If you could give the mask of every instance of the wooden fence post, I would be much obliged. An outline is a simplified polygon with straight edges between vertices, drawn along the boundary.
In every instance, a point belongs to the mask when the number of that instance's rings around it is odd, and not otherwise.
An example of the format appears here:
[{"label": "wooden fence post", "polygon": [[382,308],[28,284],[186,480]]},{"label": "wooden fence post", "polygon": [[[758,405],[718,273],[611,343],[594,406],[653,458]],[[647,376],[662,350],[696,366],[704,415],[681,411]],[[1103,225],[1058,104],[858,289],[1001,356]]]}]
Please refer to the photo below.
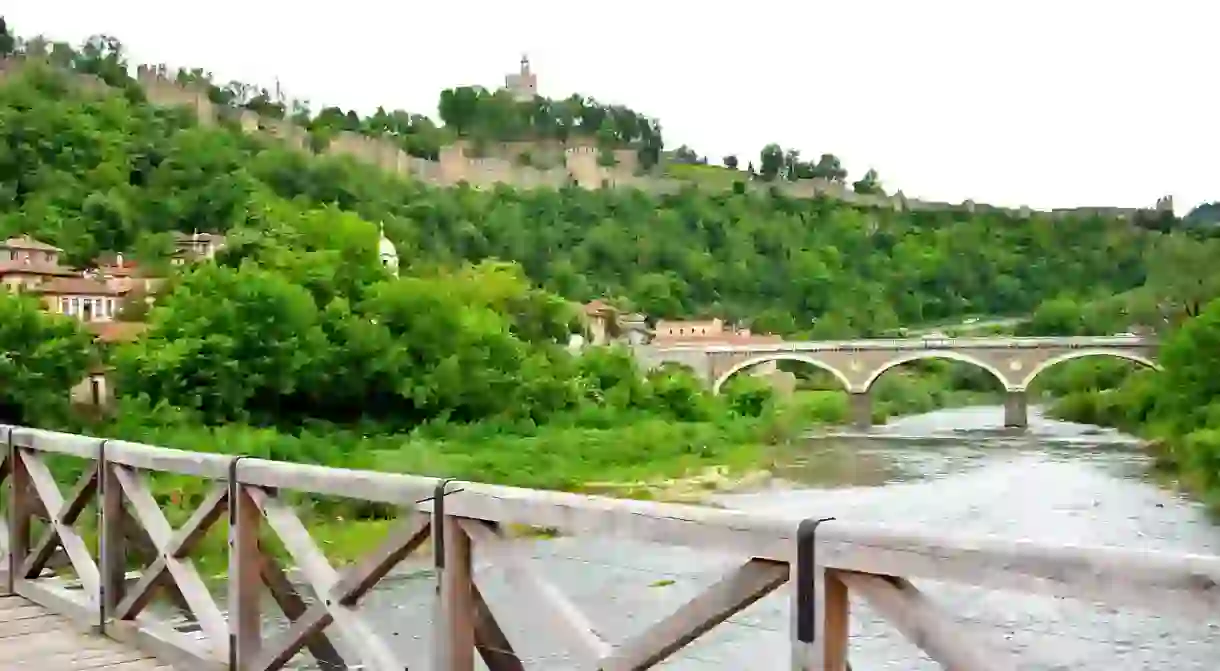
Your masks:
[{"label": "wooden fence post", "polygon": [[100,504],[98,508],[100,537],[99,564],[100,573],[98,602],[101,614],[100,627],[104,630],[107,622],[113,615],[117,605],[121,602],[126,591],[127,541],[124,520],[126,513],[123,503],[123,491],[112,466],[106,458],[106,440],[102,440],[97,467]]},{"label": "wooden fence post", "polygon": [[262,515],[258,507],[240,481],[238,468],[241,457],[236,457],[231,464],[229,474],[229,574],[228,578],[229,598],[230,665],[233,671],[243,671],[251,667],[262,648],[262,627],[260,607],[261,563],[259,536]]},{"label": "wooden fence post", "polygon": [[12,510],[16,500],[14,493],[12,468],[15,461],[12,440],[13,427],[8,426],[3,429],[5,434],[3,440],[3,457],[0,457],[0,494],[7,502],[4,521],[0,521],[0,550],[3,554],[0,558],[0,595],[10,595],[14,593],[12,548],[13,544]]},{"label": "wooden fence post", "polygon": [[15,594],[20,580],[19,575],[21,564],[29,552],[31,532],[32,496],[31,486],[28,470],[20,455],[20,450],[14,439],[15,430],[11,430],[7,441],[9,474],[8,525],[8,562],[5,588],[8,594]]},{"label": "wooden fence post", "polygon": [[438,615],[436,622],[433,667],[435,671],[475,671],[475,607],[471,540],[460,524],[459,519],[445,514],[444,497],[449,493],[446,488],[450,481],[444,480],[438,484],[434,493],[432,531],[434,538],[438,587]]}]

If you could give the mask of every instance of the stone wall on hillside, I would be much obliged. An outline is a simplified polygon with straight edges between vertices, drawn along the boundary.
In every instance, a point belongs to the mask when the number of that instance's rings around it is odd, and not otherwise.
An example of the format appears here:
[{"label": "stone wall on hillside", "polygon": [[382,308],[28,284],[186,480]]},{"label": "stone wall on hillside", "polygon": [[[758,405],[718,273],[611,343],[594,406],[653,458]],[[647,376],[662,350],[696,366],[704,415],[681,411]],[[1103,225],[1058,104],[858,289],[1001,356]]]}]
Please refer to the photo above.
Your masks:
[{"label": "stone wall on hillside", "polygon": [[[407,178],[439,186],[454,186],[464,182],[475,188],[491,188],[500,183],[526,189],[557,188],[573,183],[587,189],[634,188],[655,194],[675,193],[693,182],[641,172],[637,150],[628,148],[612,150],[613,165],[607,165],[601,151],[590,140],[576,139],[566,143],[557,140],[475,143],[463,139],[440,149],[437,162],[409,155],[392,137],[375,137],[342,130],[321,150],[322,154],[346,157]],[[191,108],[201,125],[214,126],[223,119],[234,120],[247,133],[273,138],[299,150],[313,152],[309,131],[287,120],[263,117],[249,110],[224,107],[211,102],[204,84],[180,82],[167,66],[139,65],[135,77],[152,104]],[[832,198],[862,207],[912,211],[952,211],[967,212],[1000,211],[1026,218],[1035,212],[1029,207],[1005,208],[971,202],[951,203],[908,198],[900,191],[891,196],[857,194],[846,184],[820,179],[773,182],[754,181],[742,171],[740,184],[749,192],[767,192],[773,190],[793,198]],[[1128,219],[1174,211],[1172,198],[1166,195],[1151,208],[1086,207],[1057,209],[1040,214],[1054,218],[1089,215]],[[0,81],[19,71],[23,63],[20,59],[0,59]],[[94,89],[106,88],[99,79],[85,75],[73,75],[82,87]]]}]

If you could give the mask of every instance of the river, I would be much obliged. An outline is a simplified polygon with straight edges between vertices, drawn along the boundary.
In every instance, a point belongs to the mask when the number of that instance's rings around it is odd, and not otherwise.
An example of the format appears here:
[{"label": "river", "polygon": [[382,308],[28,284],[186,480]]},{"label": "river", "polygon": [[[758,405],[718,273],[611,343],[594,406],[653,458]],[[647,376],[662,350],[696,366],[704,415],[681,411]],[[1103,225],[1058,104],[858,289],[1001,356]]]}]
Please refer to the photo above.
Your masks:
[{"label": "river", "polygon": [[[1220,555],[1220,528],[1209,522],[1200,506],[1147,480],[1148,461],[1134,439],[1108,430],[1045,419],[1032,407],[1028,433],[1018,436],[1000,429],[1001,407],[974,407],[904,417],[860,435],[812,438],[786,459],[778,480],[763,490],[717,497],[720,504],[751,511],[833,516],[840,520],[876,523],[932,532],[992,534],[1057,543],[1112,545]],[[996,650],[1018,653],[1022,669],[1114,671],[1118,669],[1216,670],[1220,664],[1220,621],[1205,623],[1111,609],[1100,605],[925,582],[916,583]],[[592,539],[530,541],[538,566],[586,613],[606,640],[621,640],[666,615],[741,560],[677,548],[618,544]],[[789,667],[788,590],[783,588],[687,647],[661,667],[677,671],[778,669]],[[434,581],[428,577],[391,581],[371,595],[362,609],[414,668],[425,668]],[[530,669],[580,669],[547,630],[548,623],[525,609],[512,609],[513,593],[495,564],[476,568],[489,603],[510,605],[500,622]],[[856,670],[940,668],[853,598],[851,660]]]}]

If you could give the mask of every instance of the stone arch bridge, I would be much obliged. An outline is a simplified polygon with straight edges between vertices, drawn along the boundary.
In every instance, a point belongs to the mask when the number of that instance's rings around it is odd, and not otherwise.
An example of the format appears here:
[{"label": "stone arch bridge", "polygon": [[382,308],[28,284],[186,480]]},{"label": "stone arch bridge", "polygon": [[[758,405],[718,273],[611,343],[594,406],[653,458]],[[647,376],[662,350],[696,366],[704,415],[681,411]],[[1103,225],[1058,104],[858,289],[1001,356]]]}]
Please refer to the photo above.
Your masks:
[{"label": "stone arch bridge", "polygon": [[1083,357],[1106,356],[1128,360],[1156,369],[1156,341],[1138,336],[1078,337],[1021,338],[1015,337],[972,338],[875,339],[846,341],[783,342],[736,345],[722,344],[638,347],[635,354],[650,368],[669,363],[681,364],[693,369],[716,393],[735,374],[768,363],[780,361],[798,361],[826,371],[835,377],[851,395],[854,421],[859,427],[871,424],[871,388],[878,378],[892,368],[915,360],[934,359],[962,361],[986,370],[1002,384],[1008,393],[1005,405],[1005,426],[1025,427],[1027,423],[1027,390],[1037,376],[1056,364]]}]

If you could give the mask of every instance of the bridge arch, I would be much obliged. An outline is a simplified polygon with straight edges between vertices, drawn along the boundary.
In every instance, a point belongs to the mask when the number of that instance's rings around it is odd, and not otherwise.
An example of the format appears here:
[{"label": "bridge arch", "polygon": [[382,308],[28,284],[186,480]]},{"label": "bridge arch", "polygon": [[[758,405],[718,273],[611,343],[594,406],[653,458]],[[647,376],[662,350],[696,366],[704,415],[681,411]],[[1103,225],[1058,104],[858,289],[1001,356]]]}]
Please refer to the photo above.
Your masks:
[{"label": "bridge arch", "polygon": [[998,380],[1003,387],[1010,390],[1013,386],[1009,379],[998,369],[986,362],[968,355],[949,350],[918,350],[898,356],[882,365],[869,376],[862,386],[861,392],[868,392],[876,381],[886,372],[900,365],[914,361],[933,359],[937,359],[957,361],[969,364],[985,370]]},{"label": "bridge arch", "polygon": [[1037,376],[1048,369],[1058,364],[1072,360],[1090,357],[1101,356],[1115,358],[1133,362],[1154,370],[1160,370],[1159,364],[1154,360],[1138,352],[1120,349],[1106,348],[1087,348],[1070,351],[1050,358],[1034,367],[1023,379],[1021,383],[1021,389],[1027,389]]},{"label": "bridge arch", "polygon": [[770,353],[750,358],[734,365],[715,379],[712,386],[713,394],[719,394],[724,384],[735,375],[743,370],[768,362],[791,361],[801,362],[830,373],[842,384],[844,391],[851,391],[852,385],[844,373],[830,365],[811,356],[793,353]]}]

